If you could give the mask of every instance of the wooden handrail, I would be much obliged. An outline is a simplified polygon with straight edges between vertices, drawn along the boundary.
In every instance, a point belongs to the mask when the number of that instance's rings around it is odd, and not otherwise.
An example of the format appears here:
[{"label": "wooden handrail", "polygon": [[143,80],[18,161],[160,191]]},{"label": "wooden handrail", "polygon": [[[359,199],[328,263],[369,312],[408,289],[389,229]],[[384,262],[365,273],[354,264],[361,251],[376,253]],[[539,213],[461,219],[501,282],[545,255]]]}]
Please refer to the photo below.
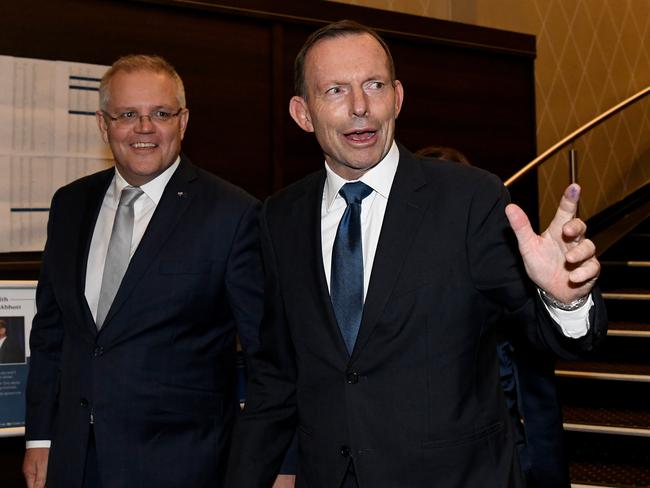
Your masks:
[{"label": "wooden handrail", "polygon": [[546,160],[554,155],[564,147],[595,127],[599,125],[614,115],[650,94],[650,85],[634,95],[621,102],[595,118],[572,133],[551,147],[522,168],[507,180],[504,185],[509,186],[521,177],[540,165]]}]

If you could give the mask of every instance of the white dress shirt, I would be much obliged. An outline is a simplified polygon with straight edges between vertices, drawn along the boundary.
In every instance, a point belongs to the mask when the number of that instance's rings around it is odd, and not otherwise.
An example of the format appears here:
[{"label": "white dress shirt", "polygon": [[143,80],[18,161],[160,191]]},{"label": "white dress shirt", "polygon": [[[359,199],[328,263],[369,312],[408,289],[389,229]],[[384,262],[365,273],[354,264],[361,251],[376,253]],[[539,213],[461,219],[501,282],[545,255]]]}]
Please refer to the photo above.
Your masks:
[{"label": "white dress shirt", "polygon": [[[94,230],[89,252],[86,271],[85,290],[85,296],[94,319],[96,317],[105,262],[112,229],[122,190],[130,184],[121,175],[116,166],[115,175],[104,197]],[[180,163],[180,157],[175,162],[161,174],[149,182],[141,186],[143,193],[133,204],[134,216],[134,224],[130,254],[130,259],[137,248],[159,202],[165,188]]]},{"label": "white dress shirt", "polygon": [[[359,179],[353,181],[361,181],[374,190],[362,201],[361,212],[361,223],[362,245],[364,277],[364,301],[367,292],[374,259],[390,192],[399,160],[399,152],[397,146],[394,141],[391,148],[383,160]],[[330,286],[331,264],[333,247],[339,223],[347,206],[345,199],[338,193],[343,185],[349,182],[338,175],[325,163],[327,175],[323,193],[321,213],[321,232],[323,261],[328,287]]]},{"label": "white dress shirt", "polygon": [[[361,181],[373,189],[372,193],[361,202],[361,227],[364,274],[364,301],[367,292],[376,250],[391,189],[399,161],[399,151],[395,141],[382,161],[364,174],[359,180],[346,180],[338,175],[325,163],[326,174],[321,211],[321,231],[323,262],[328,288],[330,283],[332,252],[338,226],[347,205],[343,198],[338,192],[344,184],[353,181]],[[589,329],[589,321],[588,314],[593,302],[591,294],[586,303],[576,311],[564,311],[544,304],[551,316],[560,326],[565,336],[573,338],[578,338],[586,335]]]},{"label": "white dress shirt", "polygon": [[[122,177],[116,166],[115,175],[104,196],[101,208],[94,229],[87,262],[85,288],[85,297],[93,317],[96,318],[101,285],[106,257],[114,220],[118,206],[122,189],[130,184]],[[130,258],[132,257],[140,242],[167,185],[180,163],[180,157],[177,157],[176,161],[166,170],[154,179],[140,187],[144,193],[133,203],[134,215],[134,226],[131,245]],[[43,447],[50,448],[51,440],[34,440],[26,442],[26,449]]]}]

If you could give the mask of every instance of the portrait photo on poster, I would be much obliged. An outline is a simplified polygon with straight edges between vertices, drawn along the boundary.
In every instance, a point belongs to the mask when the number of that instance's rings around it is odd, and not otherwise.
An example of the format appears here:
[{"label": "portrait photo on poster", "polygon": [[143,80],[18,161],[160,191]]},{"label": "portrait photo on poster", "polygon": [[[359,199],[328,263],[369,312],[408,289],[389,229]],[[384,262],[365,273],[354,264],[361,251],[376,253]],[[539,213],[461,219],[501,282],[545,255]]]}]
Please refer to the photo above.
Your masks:
[{"label": "portrait photo on poster", "polygon": [[24,364],[26,360],[25,349],[25,316],[0,316],[0,364]]},{"label": "portrait photo on poster", "polygon": [[0,280],[0,437],[24,435],[25,413],[25,392],[30,358],[29,341],[32,321],[36,312],[35,301],[36,281],[22,281]]}]

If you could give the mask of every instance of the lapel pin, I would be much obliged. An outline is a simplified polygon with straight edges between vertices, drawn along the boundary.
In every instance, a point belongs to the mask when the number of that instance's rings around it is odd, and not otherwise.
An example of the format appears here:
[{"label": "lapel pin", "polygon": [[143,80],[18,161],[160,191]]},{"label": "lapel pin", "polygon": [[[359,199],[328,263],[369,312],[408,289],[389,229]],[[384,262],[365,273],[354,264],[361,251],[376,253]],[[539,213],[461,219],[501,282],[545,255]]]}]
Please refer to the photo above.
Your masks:
[{"label": "lapel pin", "polygon": [[180,191],[176,193],[179,198],[183,198],[187,197],[187,193],[182,191]]}]

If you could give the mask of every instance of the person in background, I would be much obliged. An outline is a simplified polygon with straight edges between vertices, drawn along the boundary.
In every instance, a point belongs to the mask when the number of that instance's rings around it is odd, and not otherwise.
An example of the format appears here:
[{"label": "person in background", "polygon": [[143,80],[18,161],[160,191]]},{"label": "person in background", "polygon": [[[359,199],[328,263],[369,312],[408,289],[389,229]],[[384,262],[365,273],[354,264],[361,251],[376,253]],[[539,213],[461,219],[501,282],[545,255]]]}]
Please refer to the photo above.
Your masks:
[{"label": "person in background", "polygon": [[[570,484],[569,467],[565,451],[562,414],[555,383],[555,358],[551,355],[531,348],[518,332],[521,328],[512,320],[505,317],[501,326],[501,336],[497,349],[500,379],[517,438],[516,443],[527,488],[568,488]],[[443,146],[428,146],[419,150],[415,154],[436,159],[456,162],[469,165],[469,161],[463,153],[454,148]]]},{"label": "person in background", "polygon": [[575,216],[580,190],[576,184],[567,187],[551,225],[541,236],[534,233],[523,210],[510,203],[506,188],[496,176],[472,166],[417,157],[393,139],[405,89],[396,77],[391,54],[385,42],[371,29],[352,21],[340,21],[318,29],[307,40],[295,60],[295,94],[288,111],[301,129],[315,134],[324,156],[324,167],[266,201],[261,215],[262,245],[266,275],[265,314],[260,331],[260,348],[252,357],[247,403],[235,429],[226,482],[226,488],[264,488],[271,485],[294,433],[298,433],[299,458],[296,485],[314,488],[516,488],[524,486],[513,430],[499,383],[497,350],[497,325],[506,313],[512,313],[526,338],[538,347],[572,359],[594,348],[604,336],[606,321],[602,298],[594,286],[600,269],[593,243],[585,238],[586,225]]},{"label": "person in background", "polygon": [[450,147],[433,145],[431,146],[427,146],[416,151],[414,155],[447,161],[454,161],[463,164],[469,165],[471,164],[465,155],[457,149]]},{"label": "person in background", "polygon": [[222,487],[233,422],[238,406],[235,388],[236,333],[248,354],[258,347],[258,329],[263,307],[263,274],[260,258],[258,227],[259,202],[242,190],[193,165],[180,151],[189,118],[182,79],[171,65],[159,56],[131,55],[118,59],[102,78],[96,117],[101,136],[113,153],[115,167],[81,179],[58,190],[52,199],[46,243],[36,297],[37,310],[30,338],[31,357],[27,391],[25,475],[29,488],[47,488]]}]

